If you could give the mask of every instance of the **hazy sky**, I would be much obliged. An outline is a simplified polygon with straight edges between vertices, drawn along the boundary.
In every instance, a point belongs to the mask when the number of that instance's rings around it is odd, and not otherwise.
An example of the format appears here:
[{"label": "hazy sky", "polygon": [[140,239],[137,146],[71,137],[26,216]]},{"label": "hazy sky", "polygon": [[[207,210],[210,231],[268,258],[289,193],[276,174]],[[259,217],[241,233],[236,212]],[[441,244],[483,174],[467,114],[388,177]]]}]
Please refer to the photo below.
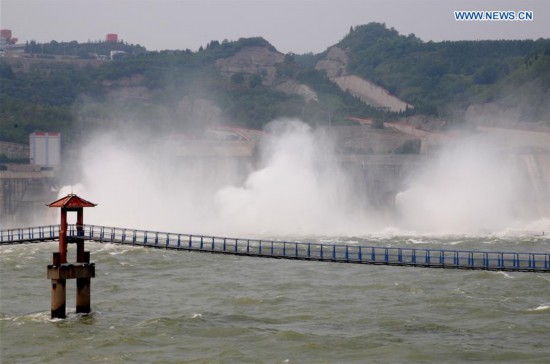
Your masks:
[{"label": "hazy sky", "polygon": [[[14,37],[18,37],[20,42],[35,40],[39,42],[104,40],[106,33],[117,33],[120,39],[133,44],[141,44],[150,50],[173,49],[196,49],[212,40],[236,40],[241,37],[262,36],[282,52],[306,53],[311,52],[318,53],[341,40],[352,26],[374,22],[383,22],[405,35],[412,33],[424,40],[525,39],[550,38],[550,0],[302,0],[83,0],[0,0],[1,29],[11,29]],[[535,21],[519,22],[456,22],[453,16],[454,10],[528,10],[533,12]]]}]

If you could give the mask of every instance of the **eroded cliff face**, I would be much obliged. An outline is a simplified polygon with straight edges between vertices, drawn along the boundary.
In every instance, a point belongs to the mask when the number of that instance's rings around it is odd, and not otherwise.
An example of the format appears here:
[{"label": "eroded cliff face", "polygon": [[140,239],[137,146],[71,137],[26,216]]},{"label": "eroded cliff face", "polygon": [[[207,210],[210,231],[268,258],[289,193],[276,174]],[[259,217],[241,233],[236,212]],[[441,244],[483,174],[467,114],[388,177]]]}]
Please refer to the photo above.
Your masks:
[{"label": "eroded cliff face", "polygon": [[271,50],[266,47],[249,46],[243,48],[233,56],[217,60],[216,65],[224,75],[229,77],[235,74],[258,74],[262,76],[264,84],[272,84],[276,77],[276,69],[275,64],[284,62],[284,54]]},{"label": "eroded cliff face", "polygon": [[388,109],[394,112],[401,112],[413,107],[413,106],[392,95],[385,89],[367,80],[355,75],[345,75],[343,76],[335,77],[331,80],[336,83],[342,90],[350,92],[353,95],[357,97],[365,103],[372,106],[383,109]]},{"label": "eroded cliff face", "polygon": [[216,60],[216,65],[225,77],[230,77],[236,74],[253,75],[261,75],[263,84],[272,87],[276,90],[288,94],[294,94],[302,96],[307,102],[312,101],[317,101],[317,95],[314,90],[303,84],[291,79],[280,80],[276,75],[277,70],[276,65],[284,62],[285,55],[279,52],[270,49],[266,47],[252,46],[244,47],[236,54],[230,57]]},{"label": "eroded cliff face", "polygon": [[346,74],[347,65],[349,60],[347,55],[344,50],[335,46],[330,48],[325,58],[317,62],[315,69],[325,71],[328,78],[332,79]]},{"label": "eroded cliff face", "polygon": [[291,79],[288,80],[284,81],[275,85],[274,88],[278,91],[288,94],[294,94],[302,96],[306,102],[316,101],[317,103],[318,99],[316,92],[306,85]]},{"label": "eroded cliff face", "polygon": [[338,47],[333,47],[329,49],[326,57],[318,62],[315,68],[326,72],[328,78],[339,86],[342,90],[347,91],[369,105],[379,108],[387,109],[394,112],[400,112],[413,107],[413,105],[407,103],[391,94],[385,89],[359,76],[347,73],[348,57],[344,50]]}]

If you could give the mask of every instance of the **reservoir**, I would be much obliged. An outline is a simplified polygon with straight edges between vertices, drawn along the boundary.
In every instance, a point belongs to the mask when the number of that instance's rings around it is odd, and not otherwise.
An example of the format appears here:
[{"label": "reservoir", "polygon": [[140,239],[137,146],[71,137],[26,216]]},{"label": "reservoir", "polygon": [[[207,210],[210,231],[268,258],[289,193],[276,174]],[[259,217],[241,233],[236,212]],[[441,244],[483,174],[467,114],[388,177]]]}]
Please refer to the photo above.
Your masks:
[{"label": "reservoir", "polygon": [[[3,363],[86,362],[118,363],[128,362],[199,363],[270,363],[459,362],[518,362],[547,363],[550,355],[550,275],[541,273],[469,271],[346,264],[270,259],[124,246],[92,242],[86,244],[96,265],[97,276],[92,282],[92,315],[74,314],[74,282],[67,282],[68,319],[50,320],[50,282],[46,278],[46,266],[57,246],[56,242],[0,246],[0,309],[1,357]],[[470,249],[549,253],[550,238],[528,233],[478,236],[399,236],[327,237],[320,240],[353,244],[442,249]]]}]

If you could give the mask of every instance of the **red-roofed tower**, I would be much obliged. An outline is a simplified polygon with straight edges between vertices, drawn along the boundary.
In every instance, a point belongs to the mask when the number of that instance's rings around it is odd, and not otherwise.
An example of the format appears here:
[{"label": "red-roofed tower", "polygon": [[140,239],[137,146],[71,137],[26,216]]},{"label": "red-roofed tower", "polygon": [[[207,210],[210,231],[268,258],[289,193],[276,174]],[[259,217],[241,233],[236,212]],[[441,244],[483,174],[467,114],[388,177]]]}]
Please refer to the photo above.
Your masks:
[{"label": "red-roofed tower", "polygon": [[[77,313],[90,313],[90,281],[95,275],[95,264],[90,262],[90,253],[84,249],[83,208],[96,206],[96,204],[83,199],[74,194],[69,195],[51,203],[47,206],[61,208],[61,221],[59,233],[59,251],[53,253],[53,264],[48,266],[48,278],[52,280],[52,297],[51,318],[65,318],[66,292],[66,279],[76,279],[77,283],[76,308]],[[67,221],[67,212],[77,212],[76,237],[67,238],[67,232],[68,226]],[[67,263],[67,246],[69,242],[76,242],[77,246],[76,259],[76,263],[70,264]]]}]

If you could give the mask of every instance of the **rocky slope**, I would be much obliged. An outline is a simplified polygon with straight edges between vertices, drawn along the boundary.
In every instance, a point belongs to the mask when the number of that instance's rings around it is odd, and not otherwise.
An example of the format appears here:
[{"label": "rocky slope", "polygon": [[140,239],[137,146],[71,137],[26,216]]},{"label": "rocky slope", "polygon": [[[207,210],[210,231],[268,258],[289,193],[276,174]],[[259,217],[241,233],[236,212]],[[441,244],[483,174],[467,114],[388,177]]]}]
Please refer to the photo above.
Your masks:
[{"label": "rocky slope", "polygon": [[262,83],[286,94],[294,94],[302,96],[307,102],[312,101],[317,101],[317,94],[308,86],[291,79],[285,79],[281,80],[277,75],[277,70],[276,65],[284,62],[285,55],[279,52],[272,50],[267,47],[251,46],[243,47],[243,48],[233,56],[217,60],[216,65],[225,76],[230,77],[238,74],[249,75],[260,75],[262,78]]},{"label": "rocky slope", "polygon": [[330,48],[325,58],[319,61],[315,68],[326,72],[328,78],[343,90],[349,92],[371,106],[395,112],[401,112],[414,107],[392,95],[385,89],[367,80],[356,75],[350,74],[346,70],[348,61],[348,57],[345,51],[335,46]]}]

